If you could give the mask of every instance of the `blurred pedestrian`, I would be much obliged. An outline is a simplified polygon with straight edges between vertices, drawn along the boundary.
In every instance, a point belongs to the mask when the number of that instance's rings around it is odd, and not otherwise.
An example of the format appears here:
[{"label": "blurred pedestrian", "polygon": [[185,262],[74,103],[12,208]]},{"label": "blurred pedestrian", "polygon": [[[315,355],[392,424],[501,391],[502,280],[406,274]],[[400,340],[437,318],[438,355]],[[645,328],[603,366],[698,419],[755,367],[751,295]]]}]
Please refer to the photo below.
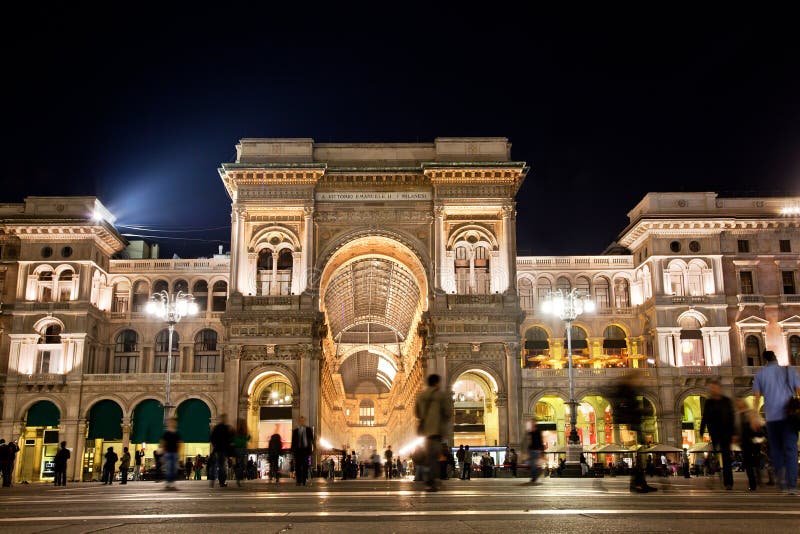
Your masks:
[{"label": "blurred pedestrian", "polygon": [[731,449],[731,444],[735,435],[735,414],[733,404],[730,398],[722,394],[720,381],[716,378],[711,378],[708,383],[710,397],[706,399],[699,431],[702,436],[707,428],[715,451],[719,451],[722,458],[723,483],[726,490],[733,490],[733,481]]},{"label": "blurred pedestrian", "polygon": [[187,458],[185,465],[184,474],[185,480],[191,480],[194,474],[194,465],[193,461],[191,457]]},{"label": "blurred pedestrian", "polygon": [[66,481],[67,463],[71,455],[70,451],[66,446],[66,441],[61,441],[59,449],[55,456],[54,461],[55,478],[54,483],[57,486],[66,486]]},{"label": "blurred pedestrian", "polygon": [[464,452],[462,464],[460,480],[470,480],[471,478],[472,463],[473,459],[473,454],[470,450],[469,444],[464,447]]},{"label": "blurred pedestrian", "polygon": [[11,487],[11,476],[10,453],[9,446],[4,439],[0,439],[0,473],[2,476],[3,480],[2,487]]},{"label": "blurred pedestrian", "polygon": [[511,448],[507,457],[507,461],[508,461],[511,473],[513,478],[517,477],[518,456],[514,448]]},{"label": "blurred pedestrian", "polygon": [[120,475],[121,473],[120,482],[122,485],[127,484],[127,480],[128,472],[130,468],[131,458],[128,447],[123,447],[123,453],[120,459]]},{"label": "blurred pedestrian", "polygon": [[274,431],[269,440],[268,445],[269,480],[273,480],[277,483],[280,477],[279,460],[283,448],[282,439],[280,435],[278,426],[276,424]]},{"label": "blurred pedestrian", "polygon": [[452,418],[452,400],[447,393],[441,390],[441,377],[436,374],[430,374],[427,379],[427,388],[419,395],[415,404],[415,416],[419,420],[418,433],[425,438],[426,463],[428,468],[426,475],[426,490],[431,491],[438,491],[437,474],[438,476],[437,463],[443,437],[447,434],[449,425]]},{"label": "blurred pedestrian", "polygon": [[392,479],[392,473],[393,461],[392,463],[393,453],[391,447],[391,445],[389,445],[384,453],[385,465],[385,479]]},{"label": "blurred pedestrian", "polygon": [[742,465],[748,479],[748,490],[755,491],[757,487],[760,445],[753,441],[755,440],[758,432],[752,429],[759,427],[758,422],[754,421],[756,415],[743,398],[737,398],[735,402],[736,412],[736,419],[738,442],[742,452]]},{"label": "blurred pedestrian", "polygon": [[237,426],[237,431],[233,438],[233,445],[236,457],[235,458],[235,474],[237,486],[241,487],[246,474],[246,457],[247,445],[251,438],[247,432],[246,423],[243,419],[240,419]]},{"label": "blurred pedestrian", "polygon": [[[644,411],[641,400],[643,392],[638,374],[630,373],[622,377],[609,396],[612,403],[612,416],[616,425],[627,425],[629,430],[635,434],[637,443],[641,442],[641,428]],[[641,454],[637,453],[635,457],[634,466],[631,471],[630,492],[643,493],[658,491],[657,489],[647,484],[642,464]]]},{"label": "blurred pedestrian", "polygon": [[303,486],[308,482],[309,460],[314,450],[314,443],[315,441],[313,429],[306,425],[306,420],[304,416],[300,416],[298,420],[298,426],[293,430],[291,446],[295,464],[296,480],[296,484]]},{"label": "blurred pedestrian", "polygon": [[213,487],[215,478],[218,479],[220,487],[227,487],[227,459],[231,450],[233,434],[231,429],[227,424],[227,419],[225,414],[219,415],[219,421],[212,430],[210,440],[212,448],[210,462],[212,466],[208,476],[210,486]]},{"label": "blurred pedestrian", "polygon": [[178,455],[181,439],[177,431],[177,419],[173,417],[169,419],[167,429],[162,435],[160,442],[160,447],[162,450],[162,457],[166,482],[165,490],[177,490],[175,483],[178,467]]},{"label": "blurred pedestrian", "polygon": [[798,428],[788,419],[786,410],[790,400],[796,395],[800,396],[800,376],[792,366],[780,367],[773,351],[764,351],[763,357],[767,364],[756,375],[753,386],[753,391],[755,395],[754,406],[759,406],[760,397],[764,396],[764,408],[766,419],[766,430],[771,458],[775,471],[780,491],[792,494],[798,494],[797,484],[798,468]]},{"label": "blurred pedestrian", "polygon": [[528,462],[530,466],[531,474],[530,484],[534,485],[538,485],[538,479],[541,473],[541,469],[540,465],[542,456],[544,451],[544,444],[542,434],[535,419],[531,419],[527,425],[527,438]]},{"label": "blurred pedestrian", "polygon": [[143,449],[137,449],[134,453],[134,473],[133,480],[136,481],[140,480],[143,460],[145,453]]}]

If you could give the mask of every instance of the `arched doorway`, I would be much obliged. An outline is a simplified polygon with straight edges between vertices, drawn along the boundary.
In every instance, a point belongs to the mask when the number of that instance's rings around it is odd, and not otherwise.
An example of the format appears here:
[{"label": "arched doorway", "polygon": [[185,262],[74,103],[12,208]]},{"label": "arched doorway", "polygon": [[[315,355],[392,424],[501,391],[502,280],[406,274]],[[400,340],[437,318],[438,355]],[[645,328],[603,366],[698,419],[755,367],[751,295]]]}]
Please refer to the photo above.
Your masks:
[{"label": "arched doorway", "polygon": [[[598,447],[613,442],[613,423],[610,403],[604,397],[597,395],[587,395],[578,403],[577,426],[578,435],[584,448]],[[569,413],[569,406],[566,406],[566,412]],[[567,424],[567,433],[569,433],[568,422]]]},{"label": "arched doorway", "polygon": [[178,422],[178,431],[184,443],[183,454],[184,459],[198,455],[207,456],[210,452],[209,444],[210,434],[211,410],[205,402],[199,399],[187,399],[178,405],[175,412]]},{"label": "arched doorway", "polygon": [[25,427],[19,441],[20,449],[20,457],[17,461],[20,466],[17,479],[21,481],[45,481],[54,479],[54,459],[60,442],[59,427],[61,414],[59,408],[52,402],[48,400],[39,400],[29,407],[25,416]]},{"label": "arched doorway", "polygon": [[[354,448],[363,426],[370,426],[370,433],[381,447],[389,445],[399,448],[415,438],[414,425],[406,424],[413,419],[413,402],[403,403],[400,409],[390,401],[400,393],[397,389],[415,392],[421,389],[424,373],[419,356],[422,349],[417,328],[427,306],[428,288],[426,271],[419,255],[399,239],[383,235],[359,236],[343,243],[328,257],[321,255],[323,269],[319,281],[320,309],[325,315],[328,328],[323,343],[324,356],[321,372],[319,436],[336,447]],[[365,400],[373,402],[374,418],[366,425],[360,420],[361,404]]]},{"label": "arched doorway", "polygon": [[275,371],[268,371],[255,379],[251,387],[247,424],[251,438],[251,446],[258,448],[267,448],[270,437],[274,434],[280,434],[284,450],[291,446],[291,436],[293,421],[293,408],[295,404],[295,396],[290,380],[282,373]]},{"label": "arched doorway", "polygon": [[130,439],[132,457],[135,450],[142,450],[145,454],[143,461],[143,471],[154,467],[154,460],[152,453],[157,447],[164,429],[164,407],[160,401],[153,399],[147,399],[140,402],[134,409],[131,419],[131,432]]},{"label": "arched doorway", "polygon": [[477,370],[463,372],[454,382],[451,389],[454,403],[454,445],[487,446],[495,446],[499,444],[499,420],[496,402],[497,386],[487,373]]},{"label": "arched doorway", "polygon": [[113,447],[116,453],[121,456],[122,450],[122,426],[123,410],[114,400],[104,399],[92,405],[88,415],[88,422],[86,447],[84,451],[82,480],[87,481],[95,480],[100,481],[102,474],[102,466],[105,452],[108,447]]},{"label": "arched doorway", "polygon": [[[547,450],[553,450],[560,446],[566,444],[565,434],[566,418],[565,400],[556,396],[544,396],[535,404],[533,415],[537,422],[537,426],[542,433],[543,441]],[[549,462],[554,458],[548,458]]]},{"label": "arched doorway", "polygon": [[681,425],[682,433],[682,448],[688,448],[703,441],[699,432],[699,428],[701,423],[706,397],[699,395],[689,395],[683,400]]}]

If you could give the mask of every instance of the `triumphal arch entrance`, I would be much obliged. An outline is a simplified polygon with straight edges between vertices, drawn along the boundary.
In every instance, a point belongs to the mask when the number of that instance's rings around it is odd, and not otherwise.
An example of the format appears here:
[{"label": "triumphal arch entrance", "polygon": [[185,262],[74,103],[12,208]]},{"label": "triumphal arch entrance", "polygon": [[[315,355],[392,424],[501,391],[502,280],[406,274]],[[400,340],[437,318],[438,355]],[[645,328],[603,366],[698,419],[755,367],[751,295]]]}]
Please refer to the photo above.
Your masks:
[{"label": "triumphal arch entrance", "polygon": [[515,289],[515,195],[529,168],[511,159],[509,142],[503,138],[438,138],[432,143],[324,144],[308,139],[242,139],[238,145],[236,162],[223,164],[218,171],[232,201],[231,279],[228,306],[224,314],[225,412],[249,429],[252,447],[265,447],[270,435],[278,431],[288,443],[290,428],[302,414],[315,427],[323,445],[363,453],[391,445],[396,450],[415,440],[414,400],[428,373],[438,372],[453,395],[456,413],[451,441],[460,437],[474,444],[519,446],[521,429],[519,325],[522,318]]}]

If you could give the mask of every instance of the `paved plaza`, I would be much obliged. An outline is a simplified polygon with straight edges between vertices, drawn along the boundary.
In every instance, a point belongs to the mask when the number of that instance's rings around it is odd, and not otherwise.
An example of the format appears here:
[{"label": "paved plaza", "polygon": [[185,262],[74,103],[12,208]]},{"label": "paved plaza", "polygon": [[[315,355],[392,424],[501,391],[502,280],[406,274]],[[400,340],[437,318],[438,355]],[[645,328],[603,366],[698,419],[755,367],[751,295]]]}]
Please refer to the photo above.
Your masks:
[{"label": "paved plaza", "polygon": [[44,485],[17,486],[0,492],[0,531],[17,533],[38,532],[204,532],[216,531],[273,533],[390,532],[504,533],[509,532],[797,532],[800,521],[800,497],[783,495],[769,487],[754,493],[744,491],[745,479],[737,478],[735,491],[722,491],[717,478],[685,479],[681,478],[653,479],[652,483],[660,489],[656,494],[630,495],[626,478],[548,479],[540,486],[526,486],[521,479],[475,479],[471,481],[448,480],[439,493],[425,493],[416,482],[395,480],[317,481],[310,488],[297,488],[293,483],[271,484],[255,480],[242,487],[210,488],[206,481],[179,481],[179,491],[167,492],[156,482],[140,482],[108,487],[95,483],[72,484],[65,489]]}]

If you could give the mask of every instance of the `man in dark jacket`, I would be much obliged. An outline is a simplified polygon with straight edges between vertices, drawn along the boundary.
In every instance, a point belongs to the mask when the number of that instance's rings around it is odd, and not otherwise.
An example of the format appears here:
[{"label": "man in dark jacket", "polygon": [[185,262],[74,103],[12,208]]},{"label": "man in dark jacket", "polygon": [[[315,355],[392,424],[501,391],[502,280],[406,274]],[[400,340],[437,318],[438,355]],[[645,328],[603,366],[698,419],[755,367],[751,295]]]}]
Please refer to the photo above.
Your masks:
[{"label": "man in dark jacket", "polygon": [[723,395],[719,380],[715,378],[710,380],[708,386],[710,397],[705,401],[699,433],[703,435],[707,428],[710,435],[714,451],[721,451],[723,471],[723,482],[726,490],[733,490],[733,477],[731,463],[731,445],[735,432],[735,411],[731,399]]},{"label": "man in dark jacket", "polygon": [[[626,425],[630,431],[635,433],[637,443],[641,443],[641,429],[644,411],[640,398],[642,394],[641,379],[638,374],[631,373],[623,377],[609,396],[612,404],[612,415],[615,425]],[[647,484],[641,459],[641,454],[636,454],[634,466],[631,471],[630,492],[645,493],[657,491],[658,489]]]},{"label": "man in dark jacket", "polygon": [[[212,430],[210,437],[210,441],[212,448],[210,464],[213,463],[219,483],[219,487],[226,487],[227,469],[227,460],[229,452],[232,448],[233,431],[226,423],[226,415],[221,413],[218,424]],[[214,477],[209,476],[210,486],[214,485]]]},{"label": "man in dark jacket", "polygon": [[55,477],[54,484],[57,486],[66,486],[66,482],[67,462],[71,455],[69,450],[66,446],[66,441],[62,441],[60,444],[60,448],[56,454],[54,460],[54,465]]},{"label": "man in dark jacket", "polygon": [[279,459],[282,453],[283,447],[282,439],[277,424],[275,430],[270,439],[268,445],[269,478],[269,480],[274,479],[277,484],[280,476]]},{"label": "man in dark jacket", "polygon": [[531,419],[528,424],[527,440],[528,454],[528,461],[530,465],[531,475],[530,484],[536,485],[541,472],[540,463],[542,455],[544,451],[544,446],[543,437],[535,419]]},{"label": "man in dark jacket", "polygon": [[308,478],[308,469],[309,459],[313,452],[314,448],[314,436],[313,429],[306,425],[306,420],[304,416],[300,416],[298,422],[298,427],[293,430],[292,437],[291,447],[294,459],[296,478],[297,485],[305,485]]}]

